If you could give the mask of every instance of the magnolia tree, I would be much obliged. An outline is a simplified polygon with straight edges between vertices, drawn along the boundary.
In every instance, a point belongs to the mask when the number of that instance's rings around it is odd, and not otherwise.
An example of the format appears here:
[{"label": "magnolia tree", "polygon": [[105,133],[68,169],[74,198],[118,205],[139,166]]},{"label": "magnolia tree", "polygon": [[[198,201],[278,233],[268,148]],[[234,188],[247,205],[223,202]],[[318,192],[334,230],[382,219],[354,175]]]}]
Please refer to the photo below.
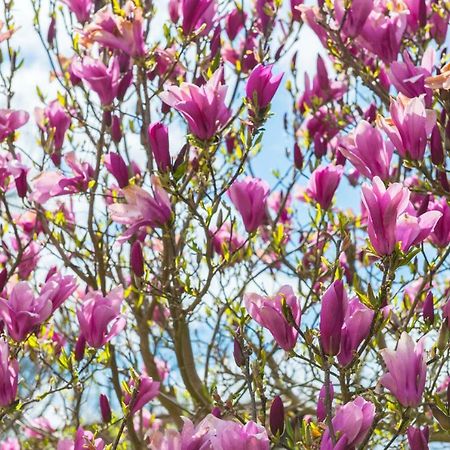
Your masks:
[{"label": "magnolia tree", "polygon": [[[1,208],[0,343],[0,449],[82,449],[265,450],[269,448],[339,450],[405,448],[427,450],[432,442],[450,442],[450,301],[450,191],[448,162],[450,153],[450,75],[445,45],[450,8],[445,0],[330,0],[314,5],[282,1],[150,0],[15,0],[33,13],[33,23],[22,24],[13,0],[2,0],[0,40],[0,202]],[[47,57],[37,62],[48,69],[49,81],[20,77],[29,62],[14,39],[21,34],[30,42],[40,42]],[[303,75],[302,56],[310,52],[307,28],[323,45],[313,76]],[[37,85],[38,98],[32,108],[16,100],[24,82]],[[270,147],[264,130],[272,124]]]}]

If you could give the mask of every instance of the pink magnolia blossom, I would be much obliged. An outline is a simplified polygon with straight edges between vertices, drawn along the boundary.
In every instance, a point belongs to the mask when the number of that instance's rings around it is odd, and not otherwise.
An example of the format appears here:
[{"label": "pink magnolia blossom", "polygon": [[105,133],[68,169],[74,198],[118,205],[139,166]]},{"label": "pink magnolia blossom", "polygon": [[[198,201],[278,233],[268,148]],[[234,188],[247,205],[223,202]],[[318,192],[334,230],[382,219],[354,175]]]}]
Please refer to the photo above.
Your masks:
[{"label": "pink magnolia blossom", "polygon": [[421,66],[415,66],[408,52],[406,50],[403,54],[403,62],[394,61],[390,67],[389,77],[396,90],[409,98],[419,97],[423,94],[425,94],[425,102],[428,107],[430,106],[432,91],[425,86],[425,79],[430,76],[433,69],[434,50],[431,48],[425,52]]},{"label": "pink magnolia blossom", "polygon": [[371,188],[367,185],[363,185],[362,190],[364,204],[368,213],[368,232],[371,243],[376,252],[380,255],[389,255],[394,251],[397,240],[396,234],[397,228],[397,218],[407,209],[409,202],[409,190],[398,183],[391,184],[387,190],[380,177],[374,177]]},{"label": "pink magnolia blossom", "polygon": [[426,426],[422,428],[417,427],[409,426],[407,430],[407,435],[408,443],[411,449],[412,450],[429,450],[428,441],[429,443],[429,428],[430,427]]},{"label": "pink magnolia blossom", "polygon": [[29,422],[29,426],[25,427],[24,433],[27,437],[31,438],[40,439],[45,439],[46,435],[50,435],[56,430],[52,426],[49,420],[45,417],[38,417],[33,419]]},{"label": "pink magnolia blossom", "polygon": [[120,154],[113,152],[111,152],[104,156],[104,162],[105,166],[110,173],[115,177],[118,183],[120,188],[126,187],[129,183],[129,178],[128,167],[124,160]]},{"label": "pink magnolia blossom", "polygon": [[123,330],[126,324],[125,318],[121,315],[120,310],[123,299],[123,287],[117,287],[112,290],[104,297],[100,292],[96,291],[91,292],[86,295],[81,306],[77,311],[77,316],[80,327],[80,331],[81,335],[90,346],[95,348],[99,348],[103,346]]},{"label": "pink magnolia blossom", "polygon": [[149,125],[148,130],[148,137],[151,150],[155,161],[160,172],[164,172],[171,168],[171,159],[169,149],[169,141],[168,128],[163,123],[159,122],[154,123]]},{"label": "pink magnolia blossom", "polygon": [[331,284],[322,297],[320,317],[320,340],[321,346],[325,354],[330,355],[335,355],[339,353],[341,342],[341,335],[348,306],[348,299],[342,280],[336,280]]},{"label": "pink magnolia blossom", "polygon": [[374,9],[369,15],[362,28],[361,33],[362,41],[364,46],[373,53],[381,58],[384,63],[389,63],[396,60],[400,49],[402,38],[407,26],[407,11],[393,12],[390,16],[386,16],[383,11],[378,11]]},{"label": "pink magnolia blossom", "polygon": [[92,450],[105,450],[105,444],[102,438],[94,438],[94,433],[85,430],[80,426],[77,431],[75,436],[75,440],[67,439],[60,440],[58,443],[57,450],[83,450],[87,449]]},{"label": "pink magnolia blossom", "polygon": [[40,295],[48,295],[52,303],[52,312],[59,308],[65,301],[76,289],[77,285],[75,277],[71,275],[67,275],[63,276],[58,272],[56,272],[47,279],[43,287],[41,288]]},{"label": "pink magnolia blossom", "polygon": [[4,441],[1,441],[0,444],[0,450],[21,450],[20,444],[18,440],[15,438],[9,438]]},{"label": "pink magnolia blossom", "polygon": [[71,12],[73,12],[76,16],[78,21],[82,24],[89,20],[93,4],[93,0],[60,0],[67,5]]},{"label": "pink magnolia blossom", "polygon": [[352,298],[348,303],[341,332],[340,345],[340,349],[337,358],[341,366],[345,366],[351,362],[359,346],[370,333],[371,324],[375,313],[356,298]]},{"label": "pink magnolia blossom", "polygon": [[[317,420],[321,422],[325,421],[327,414],[326,402],[327,398],[327,385],[325,384],[320,388],[317,404],[316,412]],[[328,394],[331,402],[333,402],[334,396],[334,389],[332,384],[330,382],[328,389]]]},{"label": "pink magnolia blossom", "polygon": [[65,161],[73,173],[73,177],[67,177],[58,171],[43,172],[34,180],[32,193],[30,199],[38,203],[43,204],[53,197],[81,192],[87,190],[90,182],[94,174],[94,170],[88,162],[81,163],[76,159],[75,152],[70,152],[64,157]]},{"label": "pink magnolia blossom", "polygon": [[391,116],[391,121],[381,118],[379,123],[394,145],[401,156],[415,160],[423,160],[428,138],[431,134],[436,122],[436,111],[426,110],[423,96],[408,99],[405,97],[399,96],[398,100],[391,102],[390,110]]},{"label": "pink magnolia blossom", "polygon": [[264,109],[269,105],[278,89],[284,74],[282,73],[275,76],[272,75],[272,70],[273,66],[269,65],[265,67],[259,63],[252,71],[247,81],[246,88],[246,95],[248,100],[258,109]]},{"label": "pink magnolia blossom", "polygon": [[291,350],[295,347],[298,335],[297,329],[289,322],[284,313],[283,304],[289,309],[293,320],[298,327],[300,326],[301,314],[300,304],[291,287],[286,285],[281,288],[275,296],[271,297],[266,297],[253,293],[246,294],[244,297],[245,306],[250,316],[258,323],[269,330],[280,347],[287,351]]},{"label": "pink magnolia blossom", "polygon": [[[159,395],[160,382],[155,381],[150,377],[145,374],[139,377],[138,384],[136,388],[138,392],[133,396],[126,392],[124,396],[124,403],[130,406],[132,415],[139,411],[141,409],[149,402]],[[133,379],[129,384],[132,392],[135,387],[135,382]]]},{"label": "pink magnolia blossom", "polygon": [[80,60],[74,61],[72,64],[72,72],[85,82],[86,86],[98,94],[100,101],[103,106],[107,106],[111,104],[117,96],[119,92],[120,75],[119,68],[119,61],[117,57],[111,58],[107,67],[101,60],[87,56]]},{"label": "pink magnolia blossom", "polygon": [[[9,29],[7,30],[2,32],[0,31],[0,43],[8,39],[12,36],[15,31],[14,29]],[[2,29],[4,25],[4,22],[0,20],[0,30]]]},{"label": "pink magnolia blossom", "polygon": [[359,173],[371,179],[376,176],[384,180],[389,180],[391,167],[390,166],[394,148],[392,143],[383,139],[381,133],[378,129],[371,126],[367,121],[363,120],[358,124],[353,135],[353,144],[351,141],[346,145],[340,145],[339,150],[353,165],[357,169]]},{"label": "pink magnolia blossom", "polygon": [[317,58],[317,63],[316,74],[311,84],[309,75],[305,72],[305,84],[304,91],[298,102],[298,106],[301,112],[305,113],[306,107],[313,108],[320,106],[333,100],[337,100],[341,99],[347,90],[347,83],[340,81],[331,81],[329,78],[325,63],[320,54]]},{"label": "pink magnolia blossom", "polygon": [[216,227],[211,228],[210,233],[212,241],[212,245],[215,252],[219,255],[223,256],[227,253],[232,254],[236,252],[239,249],[243,248],[245,241],[242,236],[238,234],[236,229],[232,226],[230,222],[224,222],[219,229],[215,228]]},{"label": "pink magnolia blossom", "polygon": [[351,3],[350,7],[346,8],[344,0],[338,0],[334,2],[334,12],[336,21],[342,28],[342,32],[346,35],[353,38],[357,37],[362,30],[370,13],[372,12],[374,5],[374,0],[355,0]]},{"label": "pink magnolia blossom", "polygon": [[18,110],[0,109],[0,142],[4,141],[10,134],[27,123],[29,119],[29,115],[26,111]]},{"label": "pink magnolia blossom", "polygon": [[437,211],[442,214],[440,219],[438,220],[430,237],[431,241],[436,245],[440,247],[446,247],[450,242],[450,207],[445,197],[441,197],[436,199],[429,204],[428,211]]},{"label": "pink magnolia blossom", "polygon": [[327,166],[319,166],[311,175],[306,191],[308,195],[320,205],[322,209],[327,210],[331,205],[333,197],[342,177],[343,167],[340,165],[335,166],[331,164]]},{"label": "pink magnolia blossom", "polygon": [[264,181],[257,178],[247,177],[241,181],[235,181],[228,190],[228,194],[232,202],[241,215],[247,232],[255,232],[259,226],[262,225],[266,217],[266,204],[269,191],[269,185]]},{"label": "pink magnolia blossom", "polygon": [[126,54],[136,58],[145,56],[147,51],[144,40],[143,19],[143,12],[142,8],[135,6],[134,1],[128,0],[124,7],[124,17],[113,13],[111,5],[106,5],[94,15],[93,22],[87,25],[83,31],[83,36],[86,43],[97,42],[103,46],[112,49],[120,50]]},{"label": "pink magnolia blossom", "polygon": [[243,10],[238,8],[234,8],[226,17],[225,29],[230,40],[234,40],[238,34],[240,30],[242,30],[245,24],[246,19],[247,15]]},{"label": "pink magnolia blossom", "polygon": [[71,119],[63,107],[58,100],[54,100],[45,108],[35,108],[35,115],[38,125],[42,131],[48,133],[48,135],[53,135],[54,148],[57,151],[61,150],[64,142],[65,135],[71,124]]},{"label": "pink magnolia blossom", "polygon": [[423,338],[416,345],[411,337],[405,332],[403,332],[398,343],[396,350],[386,349],[381,350],[382,357],[386,365],[387,371],[380,379],[381,384],[391,392],[404,407],[416,407],[420,404],[424,390],[427,370]]},{"label": "pink magnolia blossom", "polygon": [[143,227],[160,227],[167,223],[171,218],[172,214],[170,198],[166,192],[161,186],[159,180],[155,177],[152,178],[153,190],[153,196],[143,189],[135,185],[130,185],[124,188],[123,191],[125,197],[126,203],[115,203],[108,206],[109,211],[113,220],[121,224],[127,225],[128,229],[121,238],[122,241],[126,240]]},{"label": "pink magnolia blossom", "polygon": [[413,246],[418,245],[426,239],[433,232],[436,225],[442,216],[442,213],[438,211],[429,211],[417,217],[404,212],[397,220],[396,233],[396,240],[401,243],[401,247],[402,251],[406,252]]},{"label": "pink magnolia blossom", "polygon": [[201,28],[199,27],[203,27],[202,35],[210,31],[212,27],[217,5],[215,0],[181,0],[181,12],[183,33],[188,36]]},{"label": "pink magnolia blossom", "polygon": [[53,307],[51,298],[53,294],[52,290],[47,290],[36,297],[27,282],[22,281],[16,284],[13,288],[8,299],[0,298],[0,316],[3,320],[7,328],[9,336],[13,339],[18,342],[22,341],[40,325],[48,319],[52,313]]},{"label": "pink magnolia blossom", "polygon": [[160,96],[163,102],[177,110],[186,119],[191,133],[201,140],[207,140],[213,137],[216,132],[227,123],[231,116],[231,112],[226,105],[225,100],[227,89],[225,85],[221,84],[223,69],[218,69],[207,83],[199,87],[193,84],[183,82],[180,87],[174,86],[169,86]]},{"label": "pink magnolia blossom", "polygon": [[334,431],[339,440],[334,445],[328,429],[325,430],[321,441],[320,450],[338,450],[336,449],[348,450],[353,449],[363,442],[371,427],[375,416],[375,405],[367,401],[362,397],[358,397],[342,406],[338,407],[332,421]]},{"label": "pink magnolia blossom", "polygon": [[10,358],[10,353],[8,343],[2,338],[0,338],[0,407],[5,407],[11,404],[15,399],[17,394],[19,366],[16,360]]},{"label": "pink magnolia blossom", "polygon": [[269,439],[265,428],[251,421],[244,425],[233,421],[220,419],[209,413],[196,427],[189,419],[183,418],[184,424],[182,431],[169,430],[164,433],[158,432],[153,433],[150,439],[150,448],[153,450],[169,450],[190,449],[213,450],[269,450]]}]

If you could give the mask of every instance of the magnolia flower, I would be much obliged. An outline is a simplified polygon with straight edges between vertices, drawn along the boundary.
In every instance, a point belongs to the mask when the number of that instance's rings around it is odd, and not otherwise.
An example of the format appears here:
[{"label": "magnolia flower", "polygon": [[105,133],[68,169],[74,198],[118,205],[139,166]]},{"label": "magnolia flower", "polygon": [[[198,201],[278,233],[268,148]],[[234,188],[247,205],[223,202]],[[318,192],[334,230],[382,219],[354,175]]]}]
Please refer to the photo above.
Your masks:
[{"label": "magnolia flower", "polygon": [[9,336],[17,342],[23,341],[28,335],[49,318],[53,310],[52,298],[54,291],[44,289],[39,296],[35,297],[31,288],[27,282],[22,281],[16,284],[9,295],[9,299],[0,298],[0,316],[3,320],[7,328]]},{"label": "magnolia flower", "polygon": [[17,129],[21,127],[29,121],[29,115],[26,111],[18,110],[0,109],[0,143],[4,140],[12,133]]},{"label": "magnolia flower", "polygon": [[343,172],[343,167],[340,165],[335,166],[331,164],[327,166],[320,166],[314,170],[309,181],[306,191],[308,195],[320,205],[322,209],[326,210],[330,207],[336,190],[340,182]]},{"label": "magnolia flower", "polygon": [[143,227],[149,226],[153,228],[162,226],[170,220],[172,215],[171,204],[169,196],[161,186],[158,179],[152,176],[153,192],[153,196],[143,189],[135,185],[129,185],[123,188],[123,193],[125,197],[126,203],[115,203],[108,206],[109,211],[113,220],[128,227],[127,231],[121,236],[121,241],[126,240]]},{"label": "magnolia flower", "polygon": [[110,105],[117,96],[119,91],[119,81],[120,71],[118,58],[114,57],[111,58],[107,67],[100,59],[96,59],[86,56],[81,60],[73,61],[71,68],[73,73],[78,77],[84,81],[88,88],[92,90],[98,94],[101,103],[104,107]]},{"label": "magnolia flower", "polygon": [[[131,406],[131,414],[134,414],[144,407],[147,403],[159,395],[160,382],[156,382],[150,377],[144,374],[139,377],[138,384],[136,388],[137,392],[131,395],[125,391],[124,398],[124,404]],[[131,392],[135,387],[135,382],[133,379],[129,384]]]},{"label": "magnolia flower", "polygon": [[[252,318],[262,326],[268,329],[280,347],[287,351],[292,350],[295,346],[297,340],[298,334],[297,328],[300,326],[301,314],[300,304],[291,287],[286,285],[281,288],[275,296],[271,297],[264,297],[254,293],[249,293],[244,296],[245,307]],[[296,327],[293,326],[286,317],[283,304],[289,310]]]},{"label": "magnolia flower", "polygon": [[391,101],[390,109],[391,117],[390,121],[380,117],[380,125],[394,145],[401,156],[409,158],[413,160],[422,160],[423,158],[428,139],[432,132],[436,122],[436,111],[425,109],[424,95],[410,99],[400,95],[396,101]]},{"label": "magnolia flower", "polygon": [[262,225],[266,217],[266,204],[269,191],[269,185],[264,181],[257,178],[247,177],[241,181],[235,181],[228,190],[228,194],[231,200],[242,216],[246,231],[250,233],[256,231],[259,226]]},{"label": "magnolia flower", "polygon": [[334,445],[328,429],[325,430],[321,441],[320,450],[338,450],[336,449],[348,450],[353,449],[363,442],[366,436],[369,431],[375,417],[375,405],[361,397],[357,397],[354,401],[349,402],[342,406],[338,407],[332,421],[334,432],[338,440]]},{"label": "magnolia flower", "polygon": [[144,40],[143,19],[143,12],[142,8],[135,6],[134,1],[128,0],[123,8],[124,12],[124,16],[114,14],[110,3],[95,13],[93,22],[87,25],[83,31],[83,36],[85,43],[97,42],[107,48],[119,50],[133,57],[143,57],[147,52]]},{"label": "magnolia flower", "polygon": [[397,240],[396,234],[398,217],[405,211],[408,206],[410,193],[408,189],[404,187],[399,183],[391,184],[387,189],[379,177],[374,177],[371,187],[367,185],[362,186],[363,201],[368,213],[368,232],[370,241],[376,252],[380,255],[386,255],[390,254],[394,251]]},{"label": "magnolia flower", "polygon": [[438,211],[428,211],[418,217],[405,213],[400,216],[397,221],[396,232],[396,240],[401,243],[401,247],[402,251],[407,252],[412,246],[417,245],[424,241],[434,230],[435,226],[442,217],[442,213]]},{"label": "magnolia flower", "polygon": [[372,127],[367,121],[363,120],[357,125],[353,135],[353,142],[346,143],[346,141],[340,141],[343,143],[339,147],[340,152],[352,163],[359,173],[371,179],[377,176],[384,180],[388,180],[390,175],[390,165],[393,152],[393,144],[389,141],[386,142],[382,137],[381,133],[378,129]]},{"label": "magnolia flower", "polygon": [[381,384],[391,392],[404,407],[416,407],[420,404],[424,390],[427,370],[423,338],[416,345],[411,337],[405,332],[403,332],[398,343],[396,350],[386,349],[381,350],[382,357],[386,365],[387,371],[380,379]]},{"label": "magnolia flower", "polygon": [[58,100],[54,100],[45,108],[35,108],[35,115],[37,123],[41,130],[48,133],[48,135],[53,135],[54,147],[56,151],[61,150],[64,142],[65,135],[71,124],[71,119],[63,107]]},{"label": "magnolia flower", "polygon": [[80,327],[80,332],[82,337],[91,347],[100,348],[123,330],[126,324],[125,318],[121,315],[120,310],[123,299],[123,287],[117,287],[104,296],[98,291],[89,292],[85,297],[81,306],[77,311],[77,316]]},{"label": "magnolia flower", "polygon": [[265,109],[270,103],[275,94],[278,89],[284,74],[282,73],[272,77],[272,65],[270,65],[265,67],[260,64],[254,68],[247,81],[246,88],[246,94],[247,98],[250,102],[255,103],[256,109]]},{"label": "magnolia flower", "polygon": [[93,4],[93,0],[60,0],[67,5],[71,12],[72,12],[76,15],[77,19],[81,24],[89,20],[91,11]]},{"label": "magnolia flower", "polygon": [[224,126],[228,121],[231,116],[231,112],[226,105],[225,100],[227,87],[221,83],[223,73],[223,69],[218,69],[207,83],[199,87],[193,84],[183,82],[180,87],[174,86],[169,86],[160,96],[163,102],[177,110],[186,119],[191,133],[201,140],[207,140],[213,137],[220,127]]},{"label": "magnolia flower", "polygon": [[17,361],[10,358],[9,346],[4,339],[0,338],[0,407],[5,407],[11,404],[14,400],[17,394],[19,365]]}]

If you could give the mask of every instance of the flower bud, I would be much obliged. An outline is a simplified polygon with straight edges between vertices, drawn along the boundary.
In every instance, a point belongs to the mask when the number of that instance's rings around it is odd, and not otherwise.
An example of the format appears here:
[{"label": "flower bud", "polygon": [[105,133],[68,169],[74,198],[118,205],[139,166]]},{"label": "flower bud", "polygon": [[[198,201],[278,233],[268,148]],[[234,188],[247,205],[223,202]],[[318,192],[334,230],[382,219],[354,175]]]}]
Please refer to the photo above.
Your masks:
[{"label": "flower bud", "polygon": [[234,338],[234,345],[233,354],[235,362],[237,366],[241,367],[245,365],[246,359],[242,350],[241,344],[237,338]]},{"label": "flower bud", "polygon": [[50,47],[53,48],[53,45],[56,34],[56,21],[55,16],[52,16],[51,19],[47,34],[47,41]]},{"label": "flower bud", "polygon": [[113,115],[112,120],[111,129],[110,131],[112,140],[117,144],[121,141],[122,137],[121,122],[120,117],[116,116],[118,115]]},{"label": "flower bud", "polygon": [[141,245],[139,241],[135,241],[131,246],[130,259],[130,263],[132,270],[137,277],[142,277],[144,274],[144,261],[142,249]]},{"label": "flower bud", "polygon": [[[318,422],[322,422],[325,420],[326,416],[326,385],[323,385],[320,391],[317,404],[317,408],[316,412]],[[330,402],[332,403],[334,396],[334,389],[332,384],[330,382],[329,386],[329,390]]]},{"label": "flower bud", "polygon": [[0,271],[0,292],[3,291],[4,288],[8,279],[8,272],[6,268],[4,268],[4,269]]},{"label": "flower bud", "polygon": [[430,324],[434,324],[434,310],[433,295],[431,291],[427,293],[427,295],[423,304],[422,313],[423,313],[423,317],[426,322]]},{"label": "flower bud", "polygon": [[105,156],[104,161],[105,165],[107,169],[116,179],[118,183],[120,188],[126,187],[129,183],[128,169],[126,164],[122,157],[117,153],[111,152]]},{"label": "flower bud", "polygon": [[110,406],[109,401],[107,396],[103,394],[100,394],[99,399],[100,408],[102,419],[104,423],[108,423],[111,421],[112,415]]},{"label": "flower bud", "polygon": [[79,335],[75,348],[75,360],[79,362],[80,361],[84,358],[84,354],[86,345],[86,341],[83,335]]},{"label": "flower bud", "polygon": [[302,170],[304,160],[302,152],[298,143],[295,143],[294,146],[294,163],[295,167],[299,170]]},{"label": "flower bud", "polygon": [[118,90],[117,97],[121,102],[124,99],[126,92],[131,84],[133,80],[133,74],[132,70],[129,70],[122,78],[118,85]]},{"label": "flower bud", "polygon": [[171,168],[171,162],[169,150],[169,141],[168,130],[166,126],[160,122],[152,123],[148,128],[148,137],[151,150],[159,171],[163,172]]},{"label": "flower bud", "polygon": [[407,430],[407,437],[409,446],[411,450],[428,450],[429,432],[428,425],[422,429],[411,426]]},{"label": "flower bud", "polygon": [[332,356],[338,354],[340,349],[342,328],[344,322],[345,314],[347,310],[348,301],[342,280],[336,280],[327,290],[322,297],[320,317],[320,340],[321,346],[325,354]]},{"label": "flower bud", "polygon": [[27,171],[25,170],[21,170],[19,175],[15,178],[15,183],[17,191],[18,197],[22,198],[26,197],[28,187],[27,186]]},{"label": "flower bud", "polygon": [[221,409],[217,406],[213,408],[211,412],[212,415],[218,418],[221,418]]},{"label": "flower bud", "polygon": [[285,413],[284,410],[284,406],[280,396],[276,396],[273,401],[270,410],[269,418],[270,426],[273,435],[282,435],[284,430],[284,417]]},{"label": "flower bud", "polygon": [[444,160],[444,153],[441,135],[439,129],[438,125],[435,125],[432,132],[430,145],[431,149],[431,157],[433,164],[437,165],[441,165]]}]

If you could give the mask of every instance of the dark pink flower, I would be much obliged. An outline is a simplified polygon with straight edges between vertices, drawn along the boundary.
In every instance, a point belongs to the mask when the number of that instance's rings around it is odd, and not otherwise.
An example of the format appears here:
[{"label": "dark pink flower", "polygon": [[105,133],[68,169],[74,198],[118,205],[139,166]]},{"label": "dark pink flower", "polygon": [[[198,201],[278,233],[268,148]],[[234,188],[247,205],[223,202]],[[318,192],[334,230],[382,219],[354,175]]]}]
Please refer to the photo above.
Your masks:
[{"label": "dark pink flower", "polygon": [[13,287],[8,299],[0,298],[0,316],[3,320],[7,328],[9,336],[13,339],[18,342],[22,341],[39,326],[49,318],[52,313],[53,309],[51,298],[52,293],[48,291],[42,293],[36,297],[27,282],[22,281],[18,283]]},{"label": "dark pink flower", "polygon": [[118,94],[119,83],[120,81],[119,63],[118,58],[114,57],[110,59],[109,65],[107,66],[100,60],[86,56],[82,60],[74,61],[72,64],[72,72],[77,76],[84,81],[88,88],[97,93],[103,106],[107,106],[111,104]]},{"label": "dark pink flower", "polygon": [[83,33],[84,39],[87,43],[96,42],[108,48],[119,50],[132,57],[136,58],[145,56],[147,51],[144,40],[143,19],[143,12],[142,8],[135,6],[134,1],[128,0],[124,7],[124,17],[113,13],[112,8],[109,4],[101,9],[95,14],[93,22],[89,24],[84,28]]},{"label": "dark pink flower", "polygon": [[221,83],[223,69],[219,69],[214,74],[212,78],[204,85],[199,87],[193,84],[187,83],[182,83],[180,87],[172,86],[168,87],[160,96],[165,103],[181,113],[188,123],[190,132],[200,140],[207,140],[214,136],[217,131],[227,123],[231,115],[231,112],[226,105],[225,99],[227,87]]},{"label": "dark pink flower", "polygon": [[330,207],[336,190],[340,182],[343,172],[343,167],[339,165],[336,166],[331,164],[327,166],[319,166],[311,175],[306,191],[308,195],[320,205],[322,209],[326,210]]},{"label": "dark pink flower", "polygon": [[108,206],[109,211],[113,220],[121,224],[129,226],[126,232],[120,240],[126,240],[143,227],[149,226],[154,228],[162,226],[171,219],[172,212],[170,199],[166,191],[162,188],[158,179],[155,177],[152,178],[153,190],[153,196],[143,189],[135,185],[129,185],[122,189],[127,203],[115,203]]},{"label": "dark pink flower", "polygon": [[229,189],[228,194],[231,200],[241,215],[246,229],[248,233],[256,231],[259,226],[262,225],[266,217],[266,204],[269,191],[269,185],[264,181],[257,178],[247,177],[241,181],[235,181]]},{"label": "dark pink flower", "polygon": [[17,129],[21,127],[27,123],[29,119],[29,115],[26,111],[18,110],[0,109],[0,143],[4,140],[12,133]]},{"label": "dark pink flower", "polygon": [[285,304],[290,313],[295,324],[299,327],[301,318],[301,310],[299,302],[291,287],[286,285],[281,288],[275,296],[271,297],[266,297],[253,293],[246,294],[244,297],[245,306],[250,316],[259,324],[270,331],[275,340],[281,348],[287,351],[291,350],[295,347],[298,335],[298,331],[288,320],[285,316],[283,304]]},{"label": "dark pink flower", "polygon": [[272,65],[264,67],[263,65],[259,64],[252,71],[247,81],[246,88],[246,95],[248,100],[253,104],[256,109],[264,109],[270,104],[281,82],[283,75],[283,73],[273,76],[272,73]]},{"label": "dark pink flower", "polygon": [[19,369],[18,362],[10,357],[9,347],[6,341],[2,338],[0,338],[0,406],[5,407],[11,404],[15,399],[17,394]]},{"label": "dark pink flower", "polygon": [[122,331],[126,324],[125,318],[121,315],[120,310],[123,299],[123,287],[117,287],[111,291],[104,297],[100,292],[96,291],[91,292],[86,295],[81,306],[77,311],[77,316],[80,327],[80,333],[91,347],[98,348],[103,346]]}]

